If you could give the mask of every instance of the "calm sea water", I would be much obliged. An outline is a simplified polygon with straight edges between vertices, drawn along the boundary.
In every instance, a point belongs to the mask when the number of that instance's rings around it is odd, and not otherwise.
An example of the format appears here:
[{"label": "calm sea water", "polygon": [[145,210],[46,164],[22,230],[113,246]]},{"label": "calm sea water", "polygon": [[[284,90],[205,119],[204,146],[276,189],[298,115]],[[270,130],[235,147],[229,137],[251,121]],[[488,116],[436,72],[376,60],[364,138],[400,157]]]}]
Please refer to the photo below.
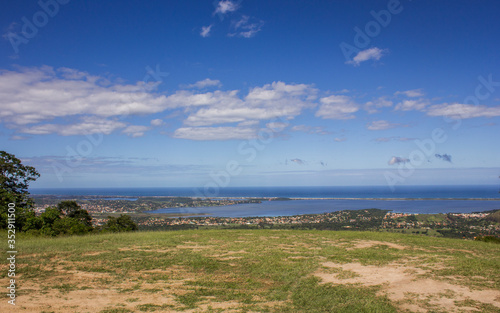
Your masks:
[{"label": "calm sea water", "polygon": [[[277,197],[300,198],[358,198],[362,199],[371,198],[379,199],[384,198],[448,198],[453,199],[476,198],[495,198],[500,200],[499,187],[494,185],[476,186],[396,186],[395,190],[391,191],[390,187],[384,186],[308,187],[232,187],[222,188],[215,194],[213,190],[209,190],[209,197]],[[180,196],[193,197],[205,195],[203,188],[55,188],[53,189],[30,189],[30,193],[41,195],[90,195],[115,196]]]},{"label": "calm sea water", "polygon": [[[362,209],[373,208],[386,209],[402,213],[464,213],[500,209],[500,196],[498,186],[399,186],[394,192],[384,186],[338,187],[258,187],[222,188],[216,196],[229,198],[244,197],[273,197],[306,198],[308,200],[284,201],[268,201],[258,204],[244,204],[228,206],[214,207],[184,208],[167,208],[154,211],[154,213],[188,214],[207,214],[220,217],[273,216],[286,216],[302,214],[315,214],[350,209]],[[67,195],[91,196],[95,195],[119,197],[124,196],[134,197],[143,196],[199,196],[201,190],[196,191],[192,188],[88,188],[86,189],[34,189],[29,191],[33,194]],[[493,200],[458,200],[460,199],[495,199]],[[409,198],[418,200],[407,200]],[[442,200],[433,200],[438,198]]]}]

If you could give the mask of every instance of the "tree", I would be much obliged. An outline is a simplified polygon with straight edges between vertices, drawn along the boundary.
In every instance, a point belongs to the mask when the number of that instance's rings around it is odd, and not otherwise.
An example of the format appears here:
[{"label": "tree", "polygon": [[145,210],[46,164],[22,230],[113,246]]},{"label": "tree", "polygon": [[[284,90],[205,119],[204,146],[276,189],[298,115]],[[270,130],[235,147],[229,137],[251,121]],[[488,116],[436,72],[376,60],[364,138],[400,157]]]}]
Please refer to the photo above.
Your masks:
[{"label": "tree", "polygon": [[29,197],[28,188],[29,183],[36,180],[40,175],[34,167],[23,165],[20,159],[16,158],[15,155],[0,150],[0,228],[5,228],[7,225],[8,204],[12,202],[15,206],[16,214],[16,229],[21,230],[29,217],[34,205],[34,201]]},{"label": "tree", "polygon": [[129,215],[121,214],[120,217],[116,218],[111,216],[108,216],[108,221],[102,228],[103,231],[116,232],[132,231],[136,231],[138,228],[137,224],[133,221]]},{"label": "tree", "polygon": [[55,208],[51,207],[50,207],[45,210],[45,212],[41,214],[42,223],[42,227],[51,227],[57,220],[61,219],[61,214],[59,210]]},{"label": "tree", "polygon": [[67,201],[62,201],[58,203],[57,208],[61,213],[61,214],[68,215],[80,209],[82,209],[81,208],[76,201],[72,200],[65,200]]},{"label": "tree", "polygon": [[22,231],[24,232],[32,230],[35,231],[40,230],[43,226],[43,221],[41,217],[42,216],[36,216],[34,212],[32,211],[28,213],[26,217],[26,221],[23,226]]},{"label": "tree", "polygon": [[119,218],[117,220],[118,224],[123,230],[124,231],[136,231],[138,228],[137,224],[133,221],[129,215],[121,214]]},{"label": "tree", "polygon": [[79,219],[69,217],[65,217],[56,221],[52,226],[52,230],[53,230],[55,235],[64,235],[62,234],[71,235],[82,235],[89,232],[89,228],[78,220]]},{"label": "tree", "polygon": [[[39,218],[41,221],[41,226],[40,233],[47,236],[68,235],[79,235],[87,233],[93,230],[90,214],[79,206],[75,201],[64,201],[59,203],[57,207],[50,207],[45,210]],[[26,230],[37,229],[35,228],[31,228]],[[35,219],[32,223],[36,223]]]},{"label": "tree", "polygon": [[55,236],[59,233],[57,233],[53,230],[53,226],[55,222],[61,219],[61,215],[60,211],[56,208],[52,207],[50,207],[45,210],[45,212],[41,214],[40,218],[42,221],[42,226],[40,230],[40,234],[51,236]]},{"label": "tree", "polygon": [[82,209],[80,205],[75,201],[63,201],[58,204],[57,208],[61,214],[65,215],[68,218],[74,218],[87,227],[93,228],[91,222],[92,218],[87,210]]}]

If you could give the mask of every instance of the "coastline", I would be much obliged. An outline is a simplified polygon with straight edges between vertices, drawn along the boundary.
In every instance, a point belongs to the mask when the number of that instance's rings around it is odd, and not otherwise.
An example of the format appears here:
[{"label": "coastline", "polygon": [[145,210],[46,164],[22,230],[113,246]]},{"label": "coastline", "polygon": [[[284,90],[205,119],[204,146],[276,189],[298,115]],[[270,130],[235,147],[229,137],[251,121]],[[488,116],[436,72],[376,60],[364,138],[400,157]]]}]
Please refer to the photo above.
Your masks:
[{"label": "coastline", "polygon": [[274,201],[312,200],[361,200],[384,201],[435,201],[442,200],[451,201],[455,200],[460,201],[500,201],[500,198],[461,197],[463,198],[449,197],[380,197],[292,197],[288,198],[284,197],[271,197],[267,196],[263,197],[243,196],[239,197],[227,196],[203,197],[203,198],[192,196],[136,196],[114,195],[84,195],[70,194],[66,195],[56,194],[31,194],[32,198],[54,197],[63,199],[72,198],[87,200],[92,200],[96,199],[112,201],[119,200],[123,200],[134,201],[143,198],[151,198],[160,199],[164,198],[171,199],[179,198],[198,199],[229,200],[251,200]]}]

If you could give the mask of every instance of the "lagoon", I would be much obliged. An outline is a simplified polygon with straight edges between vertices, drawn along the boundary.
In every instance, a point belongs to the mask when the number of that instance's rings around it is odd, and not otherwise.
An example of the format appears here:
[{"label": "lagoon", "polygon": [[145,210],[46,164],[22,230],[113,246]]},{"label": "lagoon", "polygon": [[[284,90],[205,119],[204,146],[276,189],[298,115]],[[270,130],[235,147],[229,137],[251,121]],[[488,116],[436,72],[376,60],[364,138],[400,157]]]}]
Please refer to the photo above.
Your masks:
[{"label": "lagoon", "polygon": [[374,208],[387,210],[391,210],[396,213],[428,214],[445,213],[468,213],[500,209],[500,200],[450,200],[446,199],[438,200],[413,200],[399,199],[395,200],[335,199],[306,199],[302,200],[280,201],[265,201],[261,203],[253,203],[224,206],[197,207],[167,208],[148,212],[151,213],[158,213],[181,214],[185,216],[205,215],[217,217],[241,217],[264,216],[287,216],[307,214],[318,214],[346,210],[353,210]]}]

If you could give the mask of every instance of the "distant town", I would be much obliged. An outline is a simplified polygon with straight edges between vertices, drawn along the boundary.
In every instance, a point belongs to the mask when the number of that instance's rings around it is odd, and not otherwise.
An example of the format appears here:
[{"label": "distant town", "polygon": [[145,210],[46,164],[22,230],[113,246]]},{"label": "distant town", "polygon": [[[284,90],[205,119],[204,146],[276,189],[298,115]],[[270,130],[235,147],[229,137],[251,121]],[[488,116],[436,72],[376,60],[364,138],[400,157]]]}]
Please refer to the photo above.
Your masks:
[{"label": "distant town", "polygon": [[198,207],[221,206],[248,203],[259,203],[263,200],[280,199],[278,198],[261,198],[241,199],[235,198],[231,199],[227,198],[213,199],[182,197],[120,197],[98,196],[75,196],[65,197],[49,195],[45,196],[35,195],[34,197],[36,204],[35,212],[39,213],[44,212],[46,208],[56,205],[63,200],[76,200],[80,206],[91,214],[96,215],[114,213],[122,213],[126,214],[135,213],[147,212],[165,208],[179,208]]},{"label": "distant town", "polygon": [[111,216],[115,217],[121,214],[129,214],[142,230],[170,230],[212,228],[249,228],[302,229],[339,230],[364,230],[398,232],[434,236],[440,236],[471,239],[478,236],[500,236],[500,210],[471,213],[422,214],[396,213],[386,210],[375,209],[359,210],[348,210],[319,214],[311,214],[288,216],[260,217],[216,217],[190,213],[148,213],[163,208],[179,208],[217,206],[223,206],[247,203],[259,203],[263,201],[280,201],[291,200],[286,198],[257,198],[207,199],[183,197],[135,197],[83,196],[68,197],[52,196],[34,196],[36,203],[35,213],[40,214],[47,208],[55,205],[62,200],[75,200],[93,216],[92,223],[97,226],[105,224]]}]

